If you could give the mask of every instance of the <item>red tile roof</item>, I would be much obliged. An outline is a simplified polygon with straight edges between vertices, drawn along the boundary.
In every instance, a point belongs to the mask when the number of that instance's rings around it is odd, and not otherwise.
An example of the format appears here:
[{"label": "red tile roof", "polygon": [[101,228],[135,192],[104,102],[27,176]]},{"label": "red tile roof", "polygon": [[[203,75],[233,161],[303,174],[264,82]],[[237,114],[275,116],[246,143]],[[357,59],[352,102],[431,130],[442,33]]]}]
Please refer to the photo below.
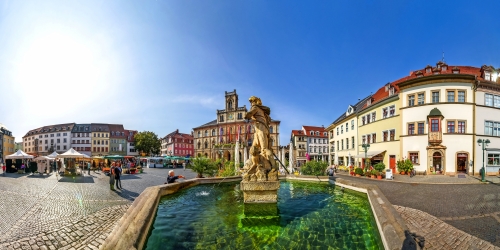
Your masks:
[{"label": "red tile roof", "polygon": [[[308,126],[303,126],[303,130],[305,130],[306,135],[310,137],[318,137],[326,138],[327,136],[323,133],[326,132],[324,127]],[[314,132],[319,132],[319,136],[316,136],[316,133]],[[314,135],[311,135],[310,132],[313,131],[314,133]]]}]

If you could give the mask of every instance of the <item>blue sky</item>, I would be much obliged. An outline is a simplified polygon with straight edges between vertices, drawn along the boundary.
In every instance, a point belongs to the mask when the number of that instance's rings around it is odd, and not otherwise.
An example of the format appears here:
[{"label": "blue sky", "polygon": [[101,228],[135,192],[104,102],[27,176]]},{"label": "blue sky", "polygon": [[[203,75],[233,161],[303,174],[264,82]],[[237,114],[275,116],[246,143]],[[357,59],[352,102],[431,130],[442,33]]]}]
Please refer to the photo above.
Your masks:
[{"label": "blue sky", "polygon": [[82,123],[94,122],[121,123],[128,129],[155,131],[161,137],[176,129],[185,132],[216,118],[216,109],[224,109],[224,91],[238,90],[241,106],[253,95],[259,96],[272,110],[271,118],[281,120],[281,143],[288,143],[291,129],[298,129],[303,125],[327,126],[352,104],[389,82],[408,75],[411,70],[420,69],[441,59],[443,50],[447,64],[479,66],[485,64],[500,68],[500,1],[440,1],[221,1],[162,0],[154,1],[17,1],[0,1],[0,121],[12,131],[19,141],[28,130],[46,125],[71,122]]}]

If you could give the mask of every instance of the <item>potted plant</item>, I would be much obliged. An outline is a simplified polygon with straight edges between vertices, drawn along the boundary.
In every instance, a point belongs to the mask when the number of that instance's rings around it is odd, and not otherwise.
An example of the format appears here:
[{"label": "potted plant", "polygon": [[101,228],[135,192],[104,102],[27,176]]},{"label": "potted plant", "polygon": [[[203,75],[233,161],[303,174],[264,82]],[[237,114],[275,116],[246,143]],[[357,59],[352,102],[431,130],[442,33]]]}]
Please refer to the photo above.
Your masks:
[{"label": "potted plant", "polygon": [[413,165],[414,164],[410,161],[412,160],[406,159],[405,162],[405,169],[407,174],[410,175],[414,168]]},{"label": "potted plant", "polygon": [[377,172],[377,177],[378,179],[382,179],[382,174],[385,169],[385,164],[382,162],[377,163],[374,167],[374,168]]},{"label": "potted plant", "polygon": [[361,177],[359,176],[363,175],[363,170],[362,169],[358,167],[359,168],[355,168],[354,172],[355,172],[356,177]]},{"label": "potted plant", "polygon": [[397,166],[397,171],[401,174],[403,175],[404,173],[405,175],[406,169],[405,161],[403,160],[398,160],[396,164]]},{"label": "potted plant", "polygon": [[374,179],[377,177],[378,173],[375,169],[374,169],[370,171],[371,175],[371,178]]}]

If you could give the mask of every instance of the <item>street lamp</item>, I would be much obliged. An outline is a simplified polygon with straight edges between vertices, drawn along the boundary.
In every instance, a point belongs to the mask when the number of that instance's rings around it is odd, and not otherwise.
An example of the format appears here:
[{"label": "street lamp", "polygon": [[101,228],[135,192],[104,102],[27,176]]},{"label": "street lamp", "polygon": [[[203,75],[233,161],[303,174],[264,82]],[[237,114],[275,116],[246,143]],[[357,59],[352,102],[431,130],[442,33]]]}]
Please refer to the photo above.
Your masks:
[{"label": "street lamp", "polygon": [[490,142],[490,140],[488,139],[478,139],[477,141],[478,145],[482,147],[482,153],[483,157],[482,162],[483,163],[481,171],[481,181],[484,182],[485,182],[485,169],[484,156],[484,152],[486,148]]},{"label": "street lamp", "polygon": [[365,165],[364,170],[366,173],[366,167],[367,169],[368,163],[367,152],[370,146],[370,144],[365,143],[361,145],[363,148],[365,152]]}]

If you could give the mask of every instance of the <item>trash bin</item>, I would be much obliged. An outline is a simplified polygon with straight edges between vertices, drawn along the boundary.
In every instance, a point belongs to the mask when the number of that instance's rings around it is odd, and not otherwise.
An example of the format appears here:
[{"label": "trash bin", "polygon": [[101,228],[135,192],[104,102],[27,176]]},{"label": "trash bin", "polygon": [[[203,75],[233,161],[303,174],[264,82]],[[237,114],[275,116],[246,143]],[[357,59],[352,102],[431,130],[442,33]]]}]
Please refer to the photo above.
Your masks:
[{"label": "trash bin", "polygon": [[386,179],[391,179],[392,181],[393,178],[393,174],[391,169],[386,169]]}]

